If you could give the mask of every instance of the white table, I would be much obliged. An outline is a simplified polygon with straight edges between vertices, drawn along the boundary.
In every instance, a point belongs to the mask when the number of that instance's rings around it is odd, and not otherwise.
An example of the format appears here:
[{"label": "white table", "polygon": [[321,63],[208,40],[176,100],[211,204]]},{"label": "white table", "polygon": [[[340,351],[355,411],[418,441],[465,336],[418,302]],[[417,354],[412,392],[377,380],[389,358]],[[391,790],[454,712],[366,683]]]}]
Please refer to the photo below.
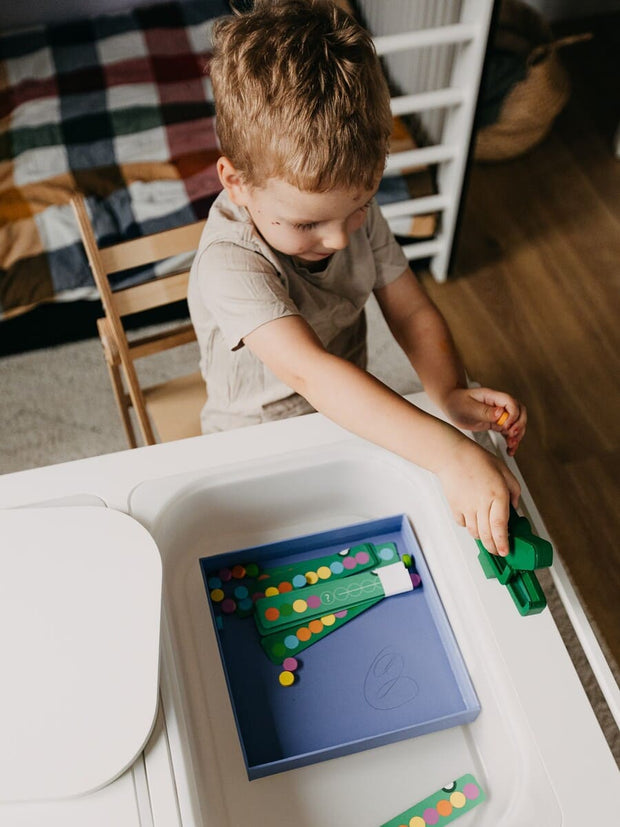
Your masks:
[{"label": "white table", "polygon": [[[614,802],[620,798],[620,775],[549,611],[522,618],[502,585],[484,578],[473,539],[454,523],[435,477],[353,436],[316,414],[306,417],[8,475],[0,478],[0,504],[5,510],[43,504],[76,510],[106,508],[126,513],[143,524],[158,546],[163,566],[160,705],[147,745],[128,769],[100,789],[69,799],[0,804],[0,825],[126,825],[235,827],[273,824],[376,827],[467,771],[475,773],[489,799],[459,820],[459,826],[543,824],[547,827],[614,823]],[[196,558],[203,556],[398,513],[407,514],[416,532],[481,703],[482,711],[474,723],[249,782],[246,777]],[[589,628],[580,629],[613,706],[618,700]],[[572,617],[582,626],[583,615],[557,561],[556,579]],[[524,508],[538,534],[546,534],[526,488]],[[410,397],[421,406],[433,410],[425,395]]]}]

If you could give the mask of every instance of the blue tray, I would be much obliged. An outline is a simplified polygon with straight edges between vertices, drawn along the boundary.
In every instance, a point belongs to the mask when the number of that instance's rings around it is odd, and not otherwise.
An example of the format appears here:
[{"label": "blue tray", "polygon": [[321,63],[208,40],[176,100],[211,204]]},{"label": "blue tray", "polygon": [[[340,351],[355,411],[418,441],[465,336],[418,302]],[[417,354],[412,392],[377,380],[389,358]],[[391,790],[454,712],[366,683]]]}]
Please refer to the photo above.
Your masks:
[{"label": "blue tray", "polygon": [[208,596],[208,579],[223,568],[255,562],[263,569],[323,556],[360,543],[395,543],[400,555],[410,554],[423,584],[413,591],[384,599],[298,655],[300,665],[293,686],[281,687],[278,677],[283,668],[271,662],[263,650],[253,617],[222,615],[209,598],[219,648],[249,780],[473,721],[479,713],[480,705],[424,558],[407,518],[400,515],[206,558],[199,560]]}]

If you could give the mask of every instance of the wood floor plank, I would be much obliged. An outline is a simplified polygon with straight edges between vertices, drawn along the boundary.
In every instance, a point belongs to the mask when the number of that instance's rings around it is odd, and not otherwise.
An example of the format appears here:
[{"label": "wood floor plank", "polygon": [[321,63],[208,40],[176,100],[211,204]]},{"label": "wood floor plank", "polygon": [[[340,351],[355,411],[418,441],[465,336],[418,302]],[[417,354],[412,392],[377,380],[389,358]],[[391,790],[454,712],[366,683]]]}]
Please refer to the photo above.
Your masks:
[{"label": "wood floor plank", "polygon": [[609,115],[608,89],[619,82],[608,76],[611,64],[620,79],[620,50],[616,49],[620,30],[620,15],[616,15],[607,31],[597,32],[596,44],[577,47],[568,62],[575,92],[547,140],[523,157],[494,165],[474,164],[471,173],[454,273],[447,283],[439,286],[427,274],[421,280],[448,320],[470,376],[483,384],[508,390],[526,403],[529,415],[528,433],[516,457],[556,546],[604,641],[619,664],[620,658],[620,162],[611,153],[613,119]]}]

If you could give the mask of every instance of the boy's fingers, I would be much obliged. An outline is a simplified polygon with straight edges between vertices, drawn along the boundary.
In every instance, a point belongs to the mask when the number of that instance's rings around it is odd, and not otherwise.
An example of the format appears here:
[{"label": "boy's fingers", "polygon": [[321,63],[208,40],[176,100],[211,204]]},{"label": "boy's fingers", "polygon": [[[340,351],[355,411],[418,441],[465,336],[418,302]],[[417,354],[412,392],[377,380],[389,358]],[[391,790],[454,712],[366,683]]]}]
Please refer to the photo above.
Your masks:
[{"label": "boy's fingers", "polygon": [[495,499],[491,505],[489,516],[489,528],[494,540],[496,551],[500,556],[506,556],[509,552],[508,529],[507,525],[509,513],[508,502],[502,502]]}]

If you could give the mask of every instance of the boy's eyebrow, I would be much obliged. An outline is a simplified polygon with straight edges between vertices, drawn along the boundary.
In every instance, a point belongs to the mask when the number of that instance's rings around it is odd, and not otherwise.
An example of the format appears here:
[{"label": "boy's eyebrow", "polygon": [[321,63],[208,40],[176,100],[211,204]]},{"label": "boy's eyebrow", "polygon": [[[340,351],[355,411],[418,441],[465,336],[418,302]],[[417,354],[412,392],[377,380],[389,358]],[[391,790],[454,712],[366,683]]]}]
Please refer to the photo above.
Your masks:
[{"label": "boy's eyebrow", "polygon": [[[284,218],[284,217],[279,216],[271,223],[278,224],[284,221],[287,223],[296,225],[321,223],[326,219],[293,219],[289,217]],[[347,217],[348,218],[360,209],[368,207],[375,196],[374,194],[369,199],[359,206],[354,209]]]}]

